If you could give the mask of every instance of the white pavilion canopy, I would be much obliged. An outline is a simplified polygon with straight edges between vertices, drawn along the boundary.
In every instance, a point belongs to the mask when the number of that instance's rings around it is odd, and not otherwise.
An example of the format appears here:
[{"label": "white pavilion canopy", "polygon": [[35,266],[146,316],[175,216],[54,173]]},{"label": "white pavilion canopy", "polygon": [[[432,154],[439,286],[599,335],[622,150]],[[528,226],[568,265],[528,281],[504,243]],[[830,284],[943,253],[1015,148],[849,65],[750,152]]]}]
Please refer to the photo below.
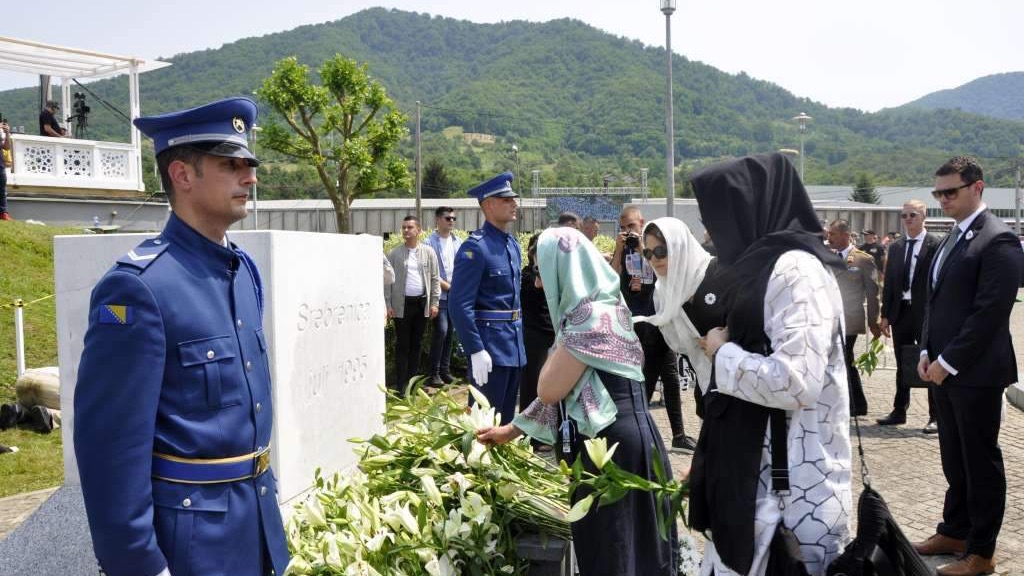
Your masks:
[{"label": "white pavilion canopy", "polygon": [[[50,138],[13,134],[15,165],[8,183],[16,186],[54,188],[81,188],[142,191],[140,133],[131,125],[131,146],[65,138]],[[0,36],[0,69],[59,78],[61,86],[61,110],[68,111],[71,107],[71,79],[98,79],[125,73],[129,75],[129,89],[130,119],[140,117],[138,74],[170,66],[168,62],[131,56],[121,56],[9,37]]]}]

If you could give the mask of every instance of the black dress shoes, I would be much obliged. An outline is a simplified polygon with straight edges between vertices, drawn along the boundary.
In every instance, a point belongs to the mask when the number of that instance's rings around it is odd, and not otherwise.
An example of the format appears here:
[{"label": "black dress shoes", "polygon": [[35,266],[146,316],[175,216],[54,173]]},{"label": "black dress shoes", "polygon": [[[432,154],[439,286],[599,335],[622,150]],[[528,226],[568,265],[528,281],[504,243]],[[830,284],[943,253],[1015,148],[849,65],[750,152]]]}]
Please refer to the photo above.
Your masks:
[{"label": "black dress shoes", "polygon": [[930,420],[925,426],[922,430],[924,434],[938,434],[938,426],[936,420]]},{"label": "black dress shoes", "polygon": [[906,423],[906,416],[895,412],[893,412],[888,415],[882,418],[876,419],[877,424],[884,426],[901,425]]},{"label": "black dress shoes", "polygon": [[53,416],[46,407],[42,406],[36,405],[23,412],[23,416],[18,423],[18,427],[39,433],[48,434],[52,431],[54,427]]},{"label": "black dress shoes", "polygon": [[21,411],[16,403],[0,405],[0,430],[4,430],[15,426],[21,418]]},{"label": "black dress shoes", "polygon": [[444,384],[451,384],[455,379],[452,375],[447,373],[444,373],[439,375]]}]

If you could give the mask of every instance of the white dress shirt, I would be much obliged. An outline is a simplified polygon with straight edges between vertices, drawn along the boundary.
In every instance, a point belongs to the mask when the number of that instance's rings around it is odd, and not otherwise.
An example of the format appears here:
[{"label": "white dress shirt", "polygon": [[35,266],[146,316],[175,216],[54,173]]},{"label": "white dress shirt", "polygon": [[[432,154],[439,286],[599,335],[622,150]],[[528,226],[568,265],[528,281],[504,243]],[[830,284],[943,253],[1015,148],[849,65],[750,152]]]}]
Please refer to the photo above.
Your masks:
[{"label": "white dress shirt", "polygon": [[[923,229],[915,238],[908,238],[907,241],[914,240],[913,250],[911,256],[911,266],[910,273],[911,285],[913,280],[920,252],[922,248],[924,241],[927,236],[927,230]],[[903,292],[902,297],[903,301],[912,301],[912,297],[911,290],[909,289]]]}]

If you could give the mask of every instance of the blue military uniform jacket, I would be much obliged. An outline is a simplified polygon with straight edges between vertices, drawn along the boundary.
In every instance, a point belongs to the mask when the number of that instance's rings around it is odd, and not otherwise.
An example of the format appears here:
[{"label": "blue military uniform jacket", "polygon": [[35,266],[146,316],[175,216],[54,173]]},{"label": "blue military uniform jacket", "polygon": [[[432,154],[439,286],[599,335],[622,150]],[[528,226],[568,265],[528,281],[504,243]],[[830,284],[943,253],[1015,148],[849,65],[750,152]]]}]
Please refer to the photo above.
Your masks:
[{"label": "blue military uniform jacket", "polygon": [[152,576],[169,566],[172,575],[244,575],[283,574],[289,559],[272,471],[244,480],[193,485],[154,478],[154,452],[190,459],[228,458],[260,451],[270,444],[272,420],[271,387],[266,340],[262,326],[262,291],[256,266],[242,250],[213,243],[172,214],[161,236],[140,244],[103,277],[92,292],[88,327],[76,385],[74,442],[93,542],[98,561],[108,576]]},{"label": "blue military uniform jacket", "polygon": [[[448,295],[450,316],[467,356],[486,349],[495,366],[520,367],[526,364],[520,306],[520,274],[521,258],[520,247],[514,237],[485,221],[483,227],[473,232],[460,246],[455,258],[452,288]],[[493,321],[480,318],[480,311],[516,312],[514,321]]]}]

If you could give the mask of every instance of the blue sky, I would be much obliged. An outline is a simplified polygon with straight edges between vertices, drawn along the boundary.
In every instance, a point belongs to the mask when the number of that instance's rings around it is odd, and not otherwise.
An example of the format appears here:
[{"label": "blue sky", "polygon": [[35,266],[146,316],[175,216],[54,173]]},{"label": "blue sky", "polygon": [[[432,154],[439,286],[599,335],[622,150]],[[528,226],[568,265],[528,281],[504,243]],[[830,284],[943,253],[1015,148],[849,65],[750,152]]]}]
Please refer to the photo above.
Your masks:
[{"label": "blue sky", "polygon": [[[952,88],[986,74],[1024,70],[1024,49],[1020,46],[1019,28],[1024,22],[1024,3],[1019,0],[975,0],[969,4],[952,0],[860,0],[854,3],[837,0],[718,0],[703,2],[679,0],[672,22],[673,49],[680,54],[732,73],[743,72],[832,106],[848,106],[868,110],[896,106],[938,89]],[[45,3],[5,1],[0,20],[0,35],[114,53],[151,58],[216,47],[234,40],[286,30],[301,25],[335,20],[374,5],[484,22],[511,20],[543,21],[565,17],[576,18],[613,34],[663,46],[666,26],[657,0],[519,0],[515,2],[491,2],[484,0],[437,0],[374,2],[359,0],[289,0],[281,3],[261,0],[239,3],[187,0],[159,1],[151,0],[55,0]],[[35,85],[36,77],[0,72],[0,89]]]}]

